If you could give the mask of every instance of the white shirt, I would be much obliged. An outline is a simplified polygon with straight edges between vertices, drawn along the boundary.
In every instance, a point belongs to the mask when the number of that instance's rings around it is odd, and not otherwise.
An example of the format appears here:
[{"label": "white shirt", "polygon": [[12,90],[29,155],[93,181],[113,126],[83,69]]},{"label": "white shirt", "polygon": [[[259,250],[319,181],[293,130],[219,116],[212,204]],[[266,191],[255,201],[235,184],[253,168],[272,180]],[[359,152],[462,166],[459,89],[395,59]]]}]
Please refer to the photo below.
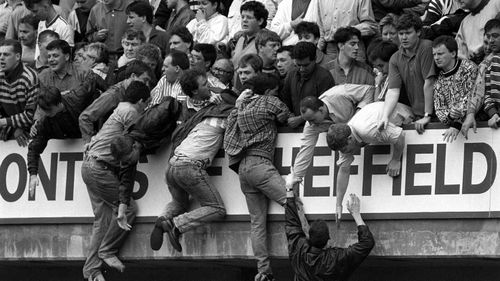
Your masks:
[{"label": "white shirt", "polygon": [[[55,19],[50,23],[46,23],[46,21],[40,21],[38,27],[38,34],[45,30],[52,30],[59,34],[61,40],[65,40],[70,46],[74,47],[74,31],[70,24],[65,19],[58,15],[57,15]],[[40,51],[38,47],[38,38],[37,41],[35,53],[35,57],[38,58]]]},{"label": "white shirt", "polygon": [[[275,16],[273,19],[269,28],[270,30],[275,32],[279,35],[283,42],[282,43],[283,46],[290,45],[295,45],[298,41],[298,37],[293,30],[291,25],[292,17],[292,8],[293,0],[283,0],[279,5]],[[313,22],[318,22],[318,13],[317,9],[318,5],[317,0],[311,0],[304,16],[304,21]]]},{"label": "white shirt", "polygon": [[228,24],[228,18],[216,12],[208,19],[199,21],[195,18],[188,23],[186,27],[192,33],[194,42],[208,44],[214,44],[222,41],[226,38],[229,33]]}]

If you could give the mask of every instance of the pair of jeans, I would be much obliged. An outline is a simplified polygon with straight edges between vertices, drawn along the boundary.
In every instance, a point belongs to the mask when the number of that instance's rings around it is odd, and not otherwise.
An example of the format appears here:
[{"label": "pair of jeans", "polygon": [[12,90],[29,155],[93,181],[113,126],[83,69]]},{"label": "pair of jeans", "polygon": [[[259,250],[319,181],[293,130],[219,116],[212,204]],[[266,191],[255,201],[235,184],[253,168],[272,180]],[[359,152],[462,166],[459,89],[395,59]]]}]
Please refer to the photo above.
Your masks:
[{"label": "pair of jeans", "polygon": [[[119,180],[116,174],[105,165],[87,155],[82,165],[82,178],[87,187],[94,215],[94,220],[92,234],[86,261],[83,270],[84,278],[94,277],[99,273],[103,262],[102,260],[116,255],[123,244],[127,236],[128,232],[120,228],[117,222],[117,214],[119,202],[119,192],[118,188],[120,184]],[[132,224],[136,216],[136,207],[135,203],[132,199],[126,211],[127,220],[129,224]]]},{"label": "pair of jeans", "polygon": [[[172,201],[168,203],[161,215],[168,219],[172,218],[175,225],[182,234],[207,222],[223,218],[226,212],[222,199],[218,191],[209,181],[209,176],[205,167],[207,162],[196,160],[191,160],[188,158],[178,158],[174,155],[166,172],[166,179],[168,187],[172,197]],[[188,212],[189,202],[189,196],[191,196],[200,203],[201,207]]]},{"label": "pair of jeans", "polygon": [[251,220],[251,236],[252,248],[257,261],[257,265],[259,273],[272,273],[270,263],[267,246],[267,219],[269,199],[273,200],[283,206],[286,202],[285,181],[273,164],[269,159],[258,156],[245,156],[242,160],[239,167],[239,176],[241,189],[245,196]]}]

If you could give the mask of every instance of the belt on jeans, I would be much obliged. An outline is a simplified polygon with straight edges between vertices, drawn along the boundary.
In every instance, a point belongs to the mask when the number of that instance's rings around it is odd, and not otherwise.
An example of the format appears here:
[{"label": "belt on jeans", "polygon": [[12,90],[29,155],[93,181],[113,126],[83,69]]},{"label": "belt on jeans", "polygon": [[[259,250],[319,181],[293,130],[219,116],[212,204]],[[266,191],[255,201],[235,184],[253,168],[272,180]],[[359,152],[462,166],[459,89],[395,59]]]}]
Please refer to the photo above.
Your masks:
[{"label": "belt on jeans", "polygon": [[118,175],[121,167],[115,166],[105,161],[101,160],[99,160],[96,156],[90,155],[86,155],[86,157],[87,161],[91,161],[101,166],[103,169],[108,170],[109,170],[115,174]]},{"label": "belt on jeans", "polygon": [[204,160],[198,160],[192,159],[188,157],[183,156],[179,156],[173,155],[175,156],[172,156],[169,162],[172,166],[173,165],[176,163],[189,163],[201,168],[204,169],[206,168],[209,162],[209,160],[208,159]]}]

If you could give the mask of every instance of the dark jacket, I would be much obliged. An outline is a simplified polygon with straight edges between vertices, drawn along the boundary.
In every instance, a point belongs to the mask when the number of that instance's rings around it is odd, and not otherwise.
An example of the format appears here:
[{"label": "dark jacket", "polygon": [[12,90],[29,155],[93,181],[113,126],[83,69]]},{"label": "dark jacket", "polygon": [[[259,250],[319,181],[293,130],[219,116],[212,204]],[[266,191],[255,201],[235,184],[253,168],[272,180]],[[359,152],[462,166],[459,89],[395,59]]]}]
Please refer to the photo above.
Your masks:
[{"label": "dark jacket", "polygon": [[168,143],[172,133],[176,127],[176,123],[182,109],[182,105],[175,99],[171,97],[165,97],[161,103],[153,106],[142,113],[132,126],[127,129],[128,134],[143,145],[142,151],[148,154],[154,153],[156,149]]},{"label": "dark jacket", "polygon": [[285,207],[286,225],[286,232],[290,261],[295,274],[295,281],[346,280],[347,280],[352,273],[363,261],[367,257],[374,245],[374,240],[372,234],[366,225],[358,226],[358,242],[346,248],[340,248],[336,247],[321,249],[309,245],[308,241],[302,229],[299,217],[297,211],[296,203],[294,198],[287,198],[287,202]]}]

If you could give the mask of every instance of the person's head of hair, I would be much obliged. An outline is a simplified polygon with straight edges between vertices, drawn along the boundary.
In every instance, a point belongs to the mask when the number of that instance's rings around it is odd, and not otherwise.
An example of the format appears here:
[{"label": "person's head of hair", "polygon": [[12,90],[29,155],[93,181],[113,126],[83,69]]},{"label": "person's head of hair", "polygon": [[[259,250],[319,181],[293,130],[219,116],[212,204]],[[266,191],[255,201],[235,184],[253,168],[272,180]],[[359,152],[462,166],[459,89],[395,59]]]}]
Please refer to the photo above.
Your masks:
[{"label": "person's head of hair", "polygon": [[46,41],[47,41],[48,37],[49,38],[56,40],[61,38],[60,37],[58,33],[52,30],[51,30],[48,29],[43,31],[38,34],[38,44],[40,44]]},{"label": "person's head of hair", "polygon": [[415,31],[419,32],[422,28],[423,24],[422,21],[419,16],[416,15],[412,13],[403,13],[396,21],[396,22],[395,26],[397,31],[405,30],[409,29],[414,28]]},{"label": "person's head of hair", "polygon": [[277,91],[279,84],[279,80],[276,78],[268,75],[262,74],[258,74],[255,76],[250,78],[246,81],[243,84],[243,90],[248,89],[252,90],[253,93],[259,95],[264,95],[269,93],[269,91]]},{"label": "person's head of hair", "polygon": [[161,51],[159,47],[154,44],[148,43],[147,43],[143,45],[137,51],[136,55],[136,59],[140,60],[148,64],[153,71],[156,71],[159,65],[161,65],[162,59]]},{"label": "person's head of hair", "polygon": [[349,126],[346,124],[334,124],[329,127],[327,134],[327,143],[331,150],[338,151],[345,147],[349,144],[349,138],[351,134],[351,130]]},{"label": "person's head of hair", "polygon": [[180,78],[179,82],[181,86],[183,93],[189,97],[193,97],[194,93],[194,91],[198,90],[199,86],[198,83],[198,79],[201,77],[206,77],[206,72],[200,69],[194,68],[196,69],[189,69],[183,72],[183,73]]},{"label": "person's head of hair", "polygon": [[379,23],[380,30],[381,34],[382,32],[383,27],[387,25],[391,25],[395,27],[396,26],[396,22],[398,18],[395,14],[389,13],[381,19]]},{"label": "person's head of hair", "polygon": [[35,4],[39,4],[43,2],[46,2],[46,0],[23,0],[25,7],[30,10],[33,9]]},{"label": "person's head of hair", "polygon": [[484,32],[485,34],[495,28],[500,29],[500,19],[498,19],[494,18],[486,22],[485,26],[484,27]]},{"label": "person's head of hair", "polygon": [[189,69],[190,65],[189,59],[186,53],[175,50],[173,50],[167,55],[171,57],[171,62],[173,67],[178,66],[180,69],[185,70]]},{"label": "person's head of hair", "polygon": [[41,86],[40,89],[38,97],[38,105],[43,111],[49,110],[54,106],[55,106],[59,105],[62,101],[62,96],[60,91],[58,88],[50,86]]},{"label": "person's head of hair", "polygon": [[71,46],[64,40],[58,39],[60,40],[55,40],[49,43],[46,48],[48,51],[55,50],[61,50],[62,53],[66,55],[71,55]]},{"label": "person's head of hair", "polygon": [[132,81],[128,86],[125,91],[124,102],[136,103],[141,100],[145,101],[145,100],[149,98],[150,91],[149,90],[148,86],[144,83],[140,81]]},{"label": "person's head of hair", "polygon": [[458,45],[455,39],[452,37],[448,35],[442,35],[433,40],[432,47],[432,48],[436,48],[442,45],[444,45],[449,52],[453,52],[457,53],[458,49]]},{"label": "person's head of hair", "polygon": [[314,96],[307,96],[300,101],[300,109],[301,113],[305,113],[308,109],[312,110],[313,112],[317,112],[324,104],[318,97]]},{"label": "person's head of hair", "polygon": [[278,34],[272,31],[265,29],[263,29],[257,33],[255,40],[255,45],[258,53],[259,51],[259,47],[261,46],[265,46],[269,42],[277,42],[281,44],[281,39]]},{"label": "person's head of hair", "polygon": [[212,67],[211,71],[214,76],[219,79],[222,83],[227,84],[233,83],[232,82],[232,80],[234,76],[234,66],[231,60],[230,60],[226,58],[219,58],[214,64]]},{"label": "person's head of hair", "polygon": [[295,28],[294,31],[300,39],[301,38],[308,34],[312,34],[316,40],[320,38],[320,29],[317,23],[305,21],[301,21]]},{"label": "person's head of hair", "polygon": [[294,46],[292,54],[293,59],[300,60],[308,58],[312,61],[316,61],[316,54],[317,48],[313,43],[307,42],[299,42]]},{"label": "person's head of hair", "polygon": [[111,154],[115,160],[122,162],[132,163],[136,163],[139,159],[140,155],[140,146],[131,136],[127,135],[122,135],[115,137],[112,141],[110,145],[110,150]]},{"label": "person's head of hair", "polygon": [[1,41],[0,42],[0,47],[7,46],[13,47],[12,48],[14,53],[19,55],[22,56],[22,47],[19,41],[11,39],[5,39]]},{"label": "person's head of hair", "polygon": [[147,73],[152,80],[155,76],[153,72],[149,66],[145,63],[139,60],[134,60],[129,63],[128,62],[125,72],[125,76],[127,77],[131,77],[133,73],[136,76],[140,76],[144,74],[145,73]]},{"label": "person's head of hair", "polygon": [[256,72],[261,72],[263,67],[263,62],[261,58],[258,55],[254,54],[245,54],[240,60],[238,66],[238,68],[244,68],[248,66],[251,66],[254,70]]},{"label": "person's head of hair", "polygon": [[265,28],[267,24],[267,21],[269,14],[268,10],[265,8],[264,4],[261,3],[256,1],[249,1],[240,6],[240,14],[244,11],[253,12],[253,14],[257,21],[263,20],[262,21],[260,25],[261,28]]},{"label": "person's head of hair", "polygon": [[126,7],[126,14],[128,15],[131,13],[135,13],[137,16],[141,17],[145,17],[146,21],[149,25],[153,23],[153,8],[148,2],[142,1],[135,1],[131,3]]},{"label": "person's head of hair", "polygon": [[379,59],[385,62],[388,62],[393,54],[398,51],[398,46],[395,44],[391,42],[387,41],[381,41],[373,43],[376,45],[370,46],[370,50],[368,54],[369,60],[372,64],[375,60]]},{"label": "person's head of hair", "polygon": [[356,35],[357,39],[361,39],[361,33],[358,29],[354,27],[348,26],[349,27],[344,27],[338,28],[333,37],[335,43],[345,43],[350,40],[354,38]]},{"label": "person's head of hair", "polygon": [[146,38],[143,32],[139,30],[135,30],[131,28],[130,28],[126,30],[122,36],[122,39],[133,40],[137,39],[138,40],[142,43],[144,43],[146,42]]},{"label": "person's head of hair", "polygon": [[35,16],[33,14],[29,14],[23,17],[19,20],[18,25],[23,24],[29,25],[34,28],[35,32],[38,29],[39,19]]},{"label": "person's head of hair", "polygon": [[173,27],[173,28],[171,32],[171,36],[178,36],[184,43],[189,44],[189,50],[192,50],[194,43],[193,35],[191,33],[185,26],[181,26],[180,25]]},{"label": "person's head of hair", "polygon": [[196,44],[193,48],[193,51],[195,51],[202,54],[200,55],[202,55],[205,62],[205,70],[209,70],[214,63],[215,63],[217,56],[217,51],[214,45],[210,44],[198,43],[200,44]]},{"label": "person's head of hair", "polygon": [[314,247],[321,249],[325,247],[327,245],[329,238],[330,240],[329,230],[327,225],[325,221],[321,220],[318,220],[311,223],[309,231],[309,244]]},{"label": "person's head of hair", "polygon": [[108,48],[106,44],[101,42],[93,42],[95,43],[90,43],[87,47],[87,51],[95,50],[96,54],[95,62],[93,62],[97,64],[99,63],[103,63],[107,65],[109,62],[109,53]]},{"label": "person's head of hair", "polygon": [[288,52],[291,57],[292,57],[294,46],[295,45],[285,45],[287,46],[282,46],[278,49],[277,53],[280,54],[278,53]]}]

